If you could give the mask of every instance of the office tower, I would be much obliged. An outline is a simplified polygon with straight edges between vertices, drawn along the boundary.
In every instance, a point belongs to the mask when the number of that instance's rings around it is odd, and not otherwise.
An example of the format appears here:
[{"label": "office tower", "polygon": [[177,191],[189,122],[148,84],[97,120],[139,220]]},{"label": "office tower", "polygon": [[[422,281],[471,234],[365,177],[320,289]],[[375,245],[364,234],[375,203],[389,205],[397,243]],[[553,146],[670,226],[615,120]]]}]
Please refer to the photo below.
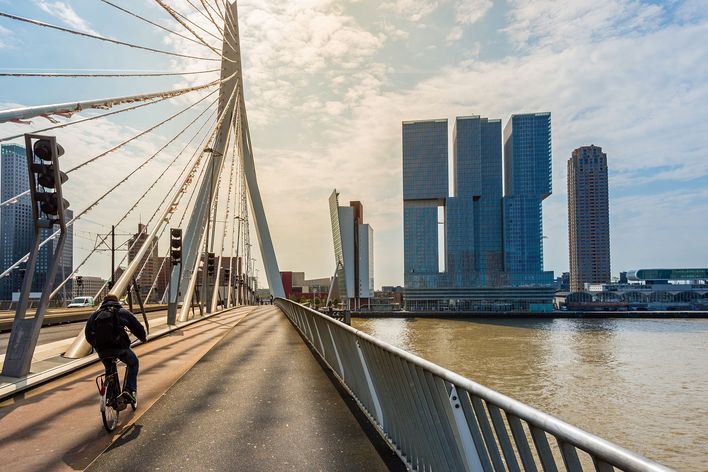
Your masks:
[{"label": "office tower", "polygon": [[502,192],[501,121],[470,116],[456,118],[453,134],[453,170],[454,196],[446,200],[445,226],[447,259],[446,268],[448,285],[455,287],[494,286],[499,285],[503,264],[503,240],[501,200]]},{"label": "office tower", "polygon": [[582,291],[587,283],[599,284],[610,282],[611,275],[610,266],[610,247],[607,158],[601,147],[592,145],[578,148],[573,151],[567,168],[570,267],[571,291]]},{"label": "office tower", "polygon": [[403,169],[404,243],[404,279],[406,288],[436,288],[440,282],[439,274],[445,268],[440,266],[440,260],[444,260],[444,238],[439,238],[438,224],[439,216],[443,214],[444,205],[449,193],[448,160],[448,124],[446,119],[422,121],[408,121],[402,123]]},{"label": "office tower", "polygon": [[338,298],[347,303],[350,308],[357,309],[367,305],[374,294],[373,237],[373,230],[369,224],[364,223],[363,216],[363,205],[358,201],[352,201],[349,206],[339,206],[338,195],[336,188],[330,196],[329,201],[331,222],[335,253],[336,270],[335,277]]},{"label": "office tower", "polygon": [[543,272],[542,211],[542,201],[551,194],[551,113],[528,114],[512,115],[504,130],[504,175],[505,185],[503,203],[504,245],[504,268],[512,285],[525,285],[548,284],[553,282],[553,272]]},{"label": "office tower", "polygon": [[[3,271],[30,252],[34,236],[34,223],[30,195],[24,195],[11,204],[0,207],[0,270]],[[0,147],[0,201],[4,202],[27,190],[29,185],[27,159],[24,146],[3,143]],[[46,283],[48,266],[56,246],[56,240],[40,249],[36,263],[31,291],[37,293],[42,291]],[[24,270],[24,263],[18,268],[0,280],[0,300],[11,300],[13,293],[20,291]],[[73,253],[73,228],[69,227],[56,279],[51,288],[55,287],[64,279],[61,274],[69,275],[73,269],[72,257]],[[43,240],[52,234],[55,229],[42,229],[39,237]],[[73,216],[70,210],[65,215],[67,221]],[[67,288],[67,297],[70,296],[71,284]]]}]

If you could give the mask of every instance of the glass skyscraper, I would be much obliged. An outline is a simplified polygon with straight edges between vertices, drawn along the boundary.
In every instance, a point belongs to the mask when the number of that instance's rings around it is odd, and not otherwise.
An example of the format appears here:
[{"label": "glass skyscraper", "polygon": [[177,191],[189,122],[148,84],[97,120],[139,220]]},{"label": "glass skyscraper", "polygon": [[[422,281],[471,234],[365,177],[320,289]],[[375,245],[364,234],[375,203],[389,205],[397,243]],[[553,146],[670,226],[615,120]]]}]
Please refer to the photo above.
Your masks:
[{"label": "glass skyscraper", "polygon": [[[34,227],[30,195],[24,195],[14,203],[0,207],[0,271],[3,271],[29,252],[33,241]],[[0,201],[6,201],[27,190],[29,184],[26,153],[23,146],[3,143],[0,147]],[[41,248],[37,259],[32,286],[32,292],[41,292],[45,285],[48,267],[56,242],[52,242]],[[61,274],[69,275],[73,269],[73,228],[69,227],[57,274],[57,280],[52,286],[57,286],[63,279]],[[24,265],[0,280],[0,300],[11,300],[13,292],[18,292],[21,286]],[[43,229],[39,235],[43,240],[55,230]],[[64,213],[67,221],[72,218],[73,213],[69,209]]]},{"label": "glass skyscraper", "polygon": [[447,199],[446,206],[445,233],[447,242],[446,267],[448,287],[499,286],[503,264],[502,211],[501,207],[502,185],[501,121],[471,116],[456,118],[453,134],[453,163],[454,197]]},{"label": "glass skyscraper", "polygon": [[504,250],[504,269],[511,285],[552,284],[553,272],[543,272],[542,201],[551,195],[551,113],[513,114],[504,129],[504,170],[505,190],[503,202]]},{"label": "glass skyscraper", "polygon": [[449,194],[448,157],[448,124],[446,119],[440,120],[416,121],[402,122],[403,167],[404,244],[404,282],[406,287],[425,288],[436,287],[440,285],[439,251],[444,251],[444,247],[439,248],[438,239],[438,208],[443,207]]}]

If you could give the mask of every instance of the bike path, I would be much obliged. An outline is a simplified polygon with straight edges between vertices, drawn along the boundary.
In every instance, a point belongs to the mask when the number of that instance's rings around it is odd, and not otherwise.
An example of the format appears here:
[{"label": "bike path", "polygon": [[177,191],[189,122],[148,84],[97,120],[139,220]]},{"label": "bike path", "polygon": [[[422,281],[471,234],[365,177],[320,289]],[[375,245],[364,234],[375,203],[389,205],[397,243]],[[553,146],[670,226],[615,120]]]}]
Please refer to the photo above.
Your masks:
[{"label": "bike path", "polygon": [[157,470],[274,471],[281,470],[318,471],[385,470],[403,468],[398,458],[381,444],[380,438],[366,433],[329,377],[285,315],[275,306],[259,308],[220,341],[127,431],[122,434],[87,470]]},{"label": "bike path", "polygon": [[124,430],[142,414],[232,328],[256,308],[242,307],[209,318],[134,348],[140,359],[140,371],[138,387],[139,409],[134,413],[129,408],[121,412],[119,429],[113,434],[107,433],[103,427],[99,410],[99,397],[93,379],[103,371],[102,364],[96,364],[14,397],[0,404],[0,469],[4,471],[47,471],[82,470],[92,461]]}]

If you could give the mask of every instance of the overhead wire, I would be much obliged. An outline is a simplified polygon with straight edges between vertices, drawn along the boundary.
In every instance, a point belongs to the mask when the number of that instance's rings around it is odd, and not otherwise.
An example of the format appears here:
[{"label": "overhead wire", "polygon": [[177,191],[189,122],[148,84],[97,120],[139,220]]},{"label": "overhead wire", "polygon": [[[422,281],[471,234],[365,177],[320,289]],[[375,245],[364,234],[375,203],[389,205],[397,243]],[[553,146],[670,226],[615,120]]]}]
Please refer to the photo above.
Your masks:
[{"label": "overhead wire", "polygon": [[[184,54],[177,53],[169,51],[130,43],[94,34],[71,29],[33,19],[18,16],[3,12],[0,12],[0,16],[8,18],[17,21],[23,22],[37,26],[48,28],[76,35],[124,46],[170,56],[217,62],[221,60],[220,58],[208,58]],[[220,52],[210,47],[215,52],[220,56]]]},{"label": "overhead wire", "polygon": [[[179,180],[190,166],[198,165],[201,160],[201,155],[200,151],[203,147],[205,142],[210,141],[214,135],[214,130],[212,127],[212,131],[207,133],[202,139],[200,143],[195,149],[191,157],[190,157],[180,173],[175,180]],[[120,224],[137,205],[147,194],[161,178],[164,173],[164,171],[153,183],[138,201],[126,213],[116,225]],[[153,222],[159,210],[166,200],[169,194],[165,194],[162,200],[148,220],[146,228]],[[118,263],[119,267],[124,262],[128,255],[130,250],[135,246],[135,241]],[[203,124],[199,131],[195,135],[190,142],[191,143],[205,125]],[[107,284],[106,282],[97,293],[99,293],[104,290]],[[181,155],[189,145],[188,143],[180,153]],[[205,124],[209,122],[211,118],[211,115],[205,122]],[[171,218],[172,213],[170,213],[168,218]]]}]

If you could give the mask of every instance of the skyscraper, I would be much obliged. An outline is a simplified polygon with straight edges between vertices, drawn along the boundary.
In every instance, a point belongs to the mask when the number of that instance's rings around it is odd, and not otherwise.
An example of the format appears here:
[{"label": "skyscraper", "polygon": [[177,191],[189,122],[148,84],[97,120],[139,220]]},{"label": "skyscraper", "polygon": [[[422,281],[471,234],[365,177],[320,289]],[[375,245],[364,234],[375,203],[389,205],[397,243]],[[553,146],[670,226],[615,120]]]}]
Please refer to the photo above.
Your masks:
[{"label": "skyscraper", "polygon": [[444,259],[444,241],[439,241],[438,222],[449,193],[448,158],[448,124],[446,119],[420,121],[407,121],[402,124],[403,170],[404,244],[404,282],[406,287],[417,288],[433,288],[438,287],[441,269],[439,261]]},{"label": "skyscraper", "polygon": [[453,134],[453,166],[454,196],[446,200],[445,225],[447,285],[455,287],[497,286],[503,269],[502,185],[501,121],[471,116],[456,118]]},{"label": "skyscraper", "polygon": [[[452,193],[448,186],[448,165],[447,120],[403,121],[404,283],[407,310],[518,310],[543,311],[551,308],[553,272],[543,272],[541,244],[541,201],[550,194],[550,114],[531,115],[515,115],[505,131],[508,159],[503,161],[501,121],[474,116],[456,117],[453,133]],[[503,196],[502,163],[507,166],[507,195]],[[507,263],[504,252],[508,249],[514,257]],[[540,144],[545,136],[545,148]]]},{"label": "skyscraper", "polygon": [[[5,270],[30,251],[33,242],[34,228],[31,200],[29,194],[18,198],[16,202],[0,207],[0,270]],[[29,184],[26,153],[23,146],[3,143],[0,147],[0,200],[4,202],[27,190]],[[47,282],[47,274],[49,263],[56,246],[56,240],[41,248],[37,259],[31,291],[41,293]],[[59,263],[56,279],[51,286],[55,287],[66,277],[73,271],[73,228],[69,226],[64,247]],[[13,292],[19,292],[24,272],[24,265],[0,280],[0,300],[11,300]],[[56,229],[44,229],[39,233],[42,241],[53,233]],[[73,213],[68,209],[65,214],[67,221],[72,218]],[[70,296],[71,283],[67,287],[67,296]]]},{"label": "skyscraper", "polygon": [[607,157],[600,147],[592,145],[578,148],[573,151],[567,168],[570,270],[570,283],[572,291],[583,291],[585,283],[609,283],[611,278],[610,261],[610,246]]},{"label": "skyscraper", "polygon": [[553,282],[553,273],[543,271],[542,212],[542,201],[551,195],[551,113],[513,114],[504,129],[504,159],[505,189],[503,201],[504,245],[504,268],[512,285],[549,284]]},{"label": "skyscraper", "polygon": [[372,298],[374,294],[373,230],[369,224],[364,223],[363,214],[363,205],[358,201],[352,201],[349,206],[339,206],[338,195],[336,188],[330,196],[329,200],[335,255],[338,298],[347,300],[351,308],[357,309],[363,306],[368,306],[368,299]]}]

